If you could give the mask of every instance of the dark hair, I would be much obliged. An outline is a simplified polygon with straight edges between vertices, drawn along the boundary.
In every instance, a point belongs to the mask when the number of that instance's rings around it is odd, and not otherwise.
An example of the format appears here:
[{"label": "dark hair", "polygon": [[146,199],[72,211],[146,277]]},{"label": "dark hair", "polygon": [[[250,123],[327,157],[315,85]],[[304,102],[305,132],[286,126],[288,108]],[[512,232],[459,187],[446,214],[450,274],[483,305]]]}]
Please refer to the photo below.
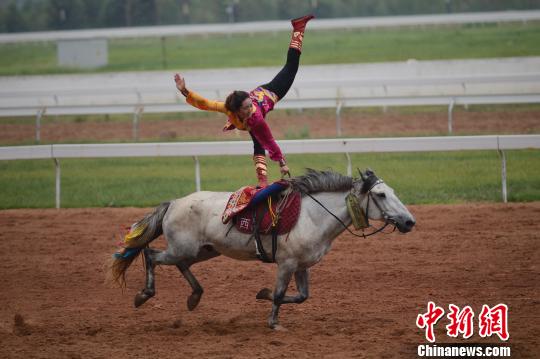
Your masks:
[{"label": "dark hair", "polygon": [[248,93],[244,91],[233,91],[232,93],[228,95],[226,99],[225,104],[226,109],[234,113],[238,111],[240,108],[244,100],[249,97]]}]

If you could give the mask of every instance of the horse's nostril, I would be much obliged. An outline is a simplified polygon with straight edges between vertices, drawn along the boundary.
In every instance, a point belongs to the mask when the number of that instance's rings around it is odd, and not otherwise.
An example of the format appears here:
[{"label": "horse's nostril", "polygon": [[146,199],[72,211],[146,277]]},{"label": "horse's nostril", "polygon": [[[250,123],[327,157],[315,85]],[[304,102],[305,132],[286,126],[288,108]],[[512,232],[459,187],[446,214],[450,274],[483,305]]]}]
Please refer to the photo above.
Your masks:
[{"label": "horse's nostril", "polygon": [[409,228],[412,228],[415,224],[416,222],[413,220],[408,220],[407,219],[406,224]]}]

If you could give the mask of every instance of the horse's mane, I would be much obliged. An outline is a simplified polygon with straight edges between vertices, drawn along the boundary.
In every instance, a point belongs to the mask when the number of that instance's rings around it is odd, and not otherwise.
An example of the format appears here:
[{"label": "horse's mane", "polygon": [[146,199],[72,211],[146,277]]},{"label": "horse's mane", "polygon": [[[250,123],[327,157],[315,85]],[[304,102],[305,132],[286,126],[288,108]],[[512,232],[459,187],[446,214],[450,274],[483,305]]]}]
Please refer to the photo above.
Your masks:
[{"label": "horse's mane", "polygon": [[303,193],[330,192],[335,192],[349,190],[352,186],[353,178],[331,171],[319,171],[308,168],[305,175],[298,176],[290,179],[289,181],[293,190]]}]

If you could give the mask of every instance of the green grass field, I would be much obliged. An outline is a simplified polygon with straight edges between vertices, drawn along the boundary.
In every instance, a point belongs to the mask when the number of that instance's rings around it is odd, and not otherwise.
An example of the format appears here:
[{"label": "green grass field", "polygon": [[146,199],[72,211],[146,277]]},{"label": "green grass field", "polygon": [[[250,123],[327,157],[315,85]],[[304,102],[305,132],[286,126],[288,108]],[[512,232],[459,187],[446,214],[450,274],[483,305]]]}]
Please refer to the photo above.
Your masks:
[{"label": "green grass field", "polygon": [[[325,64],[400,61],[411,59],[423,60],[523,56],[540,56],[540,22],[513,24],[469,25],[453,27],[435,27],[363,30],[306,31],[302,60],[302,64]],[[166,38],[166,69],[192,69],[267,66],[278,66],[283,63],[290,36],[288,32],[273,33],[209,36],[195,36]],[[32,44],[14,44],[0,45],[0,75],[8,75],[79,72],[79,70],[56,67],[56,45],[52,43],[36,43]],[[109,65],[98,71],[164,70],[161,39],[136,39],[114,40],[109,42]]]},{"label": "green grass field", "polygon": [[[306,31],[302,64],[327,64],[389,61],[476,58],[540,55],[540,23],[484,25],[366,30]],[[353,164],[361,168],[371,167],[394,188],[404,202],[410,204],[467,202],[472,201],[501,201],[500,158],[496,152],[469,151],[442,153],[373,154],[352,154]],[[132,158],[126,159],[82,159],[62,160],[62,207],[145,206],[153,206],[163,201],[189,194],[195,190],[193,160],[189,158]],[[109,42],[109,65],[97,71],[163,70],[165,61],[168,70],[263,66],[278,66],[283,63],[289,39],[289,32],[263,34],[203,37],[199,36],[166,38],[166,58],[164,60],[160,39],[115,40]],[[0,209],[55,207],[55,171],[53,161],[29,160],[25,161],[0,161]],[[58,68],[56,64],[56,46],[53,42],[16,45],[0,45],[0,75],[19,75],[80,72],[74,69]],[[231,191],[256,180],[250,155],[233,157],[201,157],[202,190]],[[540,150],[508,151],[508,188],[510,201],[540,201]],[[333,169],[341,173],[346,173],[345,155],[289,155],[288,160],[293,174],[301,174],[304,168]],[[76,122],[95,121],[131,121],[131,116],[72,116],[43,120]],[[176,121],[206,114],[144,116],[144,121],[170,119]],[[33,127],[35,118],[22,119],[2,119],[2,123],[26,123]],[[299,130],[286,134],[286,138],[302,138],[311,136]],[[270,166],[270,178],[278,179],[277,167],[273,162]],[[442,109],[415,107],[413,111],[447,111]],[[180,138],[174,140],[208,140],[204,138]],[[480,110],[491,111],[490,107],[483,106]],[[407,113],[408,108],[395,110]],[[361,109],[365,112],[381,110]]]},{"label": "green grass field", "polygon": [[[389,154],[355,154],[351,156],[353,165],[362,168],[370,167],[391,186],[405,203],[410,204],[476,202],[481,201],[496,202],[501,201],[501,165],[499,155],[493,151],[469,151],[465,152]],[[190,158],[143,158],[139,159],[74,159],[61,161],[62,207],[153,206],[163,201],[187,195],[195,190],[194,161]],[[53,161],[37,160],[21,161],[0,161],[0,208],[38,208],[55,207],[55,170]],[[244,185],[256,182],[250,155],[223,157],[200,157],[202,189],[214,191],[232,191]],[[540,150],[525,150],[520,151],[508,151],[507,156],[509,201],[540,201]],[[289,155],[288,159],[293,174],[300,175],[307,166],[318,169],[331,169],[346,174],[346,160],[344,155]],[[273,163],[269,166],[270,178],[278,179],[278,166]]]}]

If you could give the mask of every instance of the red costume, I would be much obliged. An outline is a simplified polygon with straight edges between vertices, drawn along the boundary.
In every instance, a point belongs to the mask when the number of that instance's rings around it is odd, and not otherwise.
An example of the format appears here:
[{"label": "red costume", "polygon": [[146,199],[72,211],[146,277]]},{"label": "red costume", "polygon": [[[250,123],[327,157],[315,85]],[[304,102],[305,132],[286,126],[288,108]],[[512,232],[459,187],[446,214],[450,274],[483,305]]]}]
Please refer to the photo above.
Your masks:
[{"label": "red costume", "polygon": [[193,106],[203,110],[221,112],[227,115],[228,120],[223,131],[234,129],[249,131],[254,143],[254,161],[260,187],[267,186],[267,169],[264,151],[268,151],[270,158],[279,163],[281,167],[286,166],[285,158],[274,138],[265,119],[266,115],[274,108],[275,103],[285,96],[293,82],[298,69],[304,31],[307,22],[314,17],[310,15],[292,20],[293,30],[287,56],[287,62],[283,68],[270,83],[257,87],[248,94],[252,104],[251,115],[242,121],[236,113],[229,111],[226,107],[224,102],[207,100],[193,91],[186,90],[181,92],[186,96],[186,101]]}]

